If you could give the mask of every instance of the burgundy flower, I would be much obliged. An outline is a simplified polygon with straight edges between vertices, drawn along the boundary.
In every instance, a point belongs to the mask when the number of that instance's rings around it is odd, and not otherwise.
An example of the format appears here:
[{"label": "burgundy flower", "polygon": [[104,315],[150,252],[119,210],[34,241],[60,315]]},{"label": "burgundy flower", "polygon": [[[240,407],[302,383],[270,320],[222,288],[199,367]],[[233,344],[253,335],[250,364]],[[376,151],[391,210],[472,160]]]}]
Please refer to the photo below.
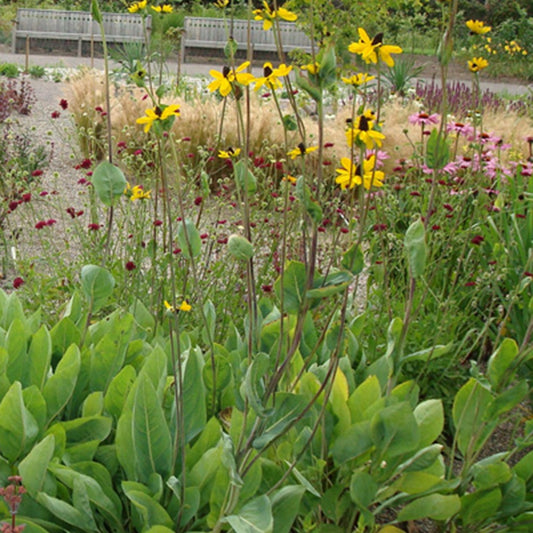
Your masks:
[{"label": "burgundy flower", "polygon": [[194,199],[194,203],[197,207],[198,206],[202,203],[203,199],[203,197],[201,196],[199,196]]},{"label": "burgundy flower", "polygon": [[54,219],[49,219],[46,221],[46,225],[48,226],[52,226],[58,222]]},{"label": "burgundy flower", "polygon": [[476,235],[471,239],[471,243],[475,245],[479,245],[484,241],[484,237],[480,235]]},{"label": "burgundy flower", "polygon": [[153,222],[153,224],[156,228],[157,227],[162,225],[164,223],[161,220],[157,219]]},{"label": "burgundy flower", "polygon": [[51,113],[51,118],[54,119],[58,119],[60,116],[60,112],[56,110]]},{"label": "burgundy flower", "polygon": [[19,202],[15,200],[11,201],[10,201],[8,205],[9,209],[11,212],[17,209]]},{"label": "burgundy flower", "polygon": [[126,270],[131,272],[132,271],[136,269],[136,266],[134,262],[132,261],[128,261],[127,263],[126,261],[125,268]]},{"label": "burgundy flower", "polygon": [[26,203],[30,202],[31,200],[31,193],[26,193],[22,195],[22,201]]},{"label": "burgundy flower", "polygon": [[68,103],[66,99],[61,99],[59,103],[59,106],[64,110],[66,110],[68,107]]},{"label": "burgundy flower", "polygon": [[273,289],[273,286],[270,284],[265,284],[261,286],[262,290],[266,293],[271,293]]},{"label": "burgundy flower", "polygon": [[24,284],[24,280],[20,277],[16,277],[13,281],[13,288],[16,289],[17,289]]},{"label": "burgundy flower", "polygon": [[43,171],[39,169],[36,169],[31,173],[32,177],[38,177],[42,175],[43,173]]},{"label": "burgundy flower", "polygon": [[91,231],[96,231],[100,229],[100,225],[96,223],[92,223],[88,224],[88,229]]},{"label": "burgundy flower", "polygon": [[40,221],[35,224],[35,228],[38,230],[40,230],[42,229],[47,225],[45,221]]}]

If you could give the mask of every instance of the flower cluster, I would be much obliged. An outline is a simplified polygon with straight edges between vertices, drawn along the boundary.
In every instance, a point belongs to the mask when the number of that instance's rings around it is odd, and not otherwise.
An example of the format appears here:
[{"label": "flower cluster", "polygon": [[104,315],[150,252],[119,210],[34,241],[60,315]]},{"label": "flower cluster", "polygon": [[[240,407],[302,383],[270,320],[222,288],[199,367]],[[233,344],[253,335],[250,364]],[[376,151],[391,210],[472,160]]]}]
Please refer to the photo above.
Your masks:
[{"label": "flower cluster", "polygon": [[263,76],[256,78],[250,73],[245,71],[249,66],[251,62],[247,61],[236,68],[231,68],[228,66],[224,66],[221,72],[214,70],[210,70],[210,74],[214,79],[208,86],[209,91],[213,92],[218,91],[222,97],[228,96],[234,90],[236,83],[245,86],[255,83],[255,91],[258,91],[262,86],[268,87],[271,91],[282,88],[281,78],[288,76],[292,70],[292,66],[281,64],[276,69],[270,62],[266,62],[263,67]]},{"label": "flower cluster", "polygon": [[137,12],[145,10],[147,6],[147,0],[140,0],[142,1],[135,2],[130,6],[128,7],[128,11],[131,13],[137,13]]},{"label": "flower cluster", "polygon": [[[485,26],[483,22],[478,20],[470,20],[466,22],[466,25],[472,34],[479,35],[483,36],[491,30],[491,26]],[[480,57],[474,57],[470,60],[468,60],[468,68],[472,73],[477,74],[481,70],[488,66],[488,62],[484,57],[478,56]],[[477,48],[476,44],[471,48],[474,50],[478,49]]]}]

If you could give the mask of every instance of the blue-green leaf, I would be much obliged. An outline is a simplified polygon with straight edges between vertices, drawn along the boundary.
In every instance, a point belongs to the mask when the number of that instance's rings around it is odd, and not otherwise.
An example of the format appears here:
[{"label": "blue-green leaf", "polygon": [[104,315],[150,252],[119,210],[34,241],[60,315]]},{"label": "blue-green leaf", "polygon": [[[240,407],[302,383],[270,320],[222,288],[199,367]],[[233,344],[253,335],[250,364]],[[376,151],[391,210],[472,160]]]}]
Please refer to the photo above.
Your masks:
[{"label": "blue-green leaf", "polygon": [[118,198],[122,196],[127,186],[127,182],[122,171],[118,167],[107,161],[102,161],[96,168],[91,179],[96,192],[100,200],[109,207],[113,205]]}]

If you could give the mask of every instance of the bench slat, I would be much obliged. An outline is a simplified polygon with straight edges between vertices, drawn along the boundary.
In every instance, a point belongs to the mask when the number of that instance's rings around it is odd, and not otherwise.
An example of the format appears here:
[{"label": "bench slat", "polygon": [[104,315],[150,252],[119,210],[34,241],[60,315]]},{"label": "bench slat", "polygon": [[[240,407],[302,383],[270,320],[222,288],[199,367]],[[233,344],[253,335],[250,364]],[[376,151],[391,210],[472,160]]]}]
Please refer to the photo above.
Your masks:
[{"label": "bench slat", "polygon": [[[184,36],[182,40],[182,61],[186,60],[186,49],[203,48],[211,48],[215,50],[223,50],[230,35],[238,44],[238,50],[246,49],[248,40],[248,20],[234,20],[232,24],[228,21],[223,19],[196,17],[184,17]],[[283,49],[288,51],[300,48],[307,52],[312,52],[312,42],[306,34],[290,22],[280,22],[279,27]],[[263,21],[250,21],[250,41],[253,50],[275,53],[277,51],[273,31],[263,31]]]},{"label": "bench slat", "polygon": [[[48,10],[44,9],[18,8],[17,12],[16,21],[12,37],[12,50],[16,53],[17,39],[23,39],[30,38],[46,40],[75,40],[79,42],[77,55],[81,55],[82,49],[81,43],[93,41],[102,42],[99,25],[93,19],[91,13],[80,11]],[[121,13],[107,13],[102,13],[104,29],[106,36],[106,41],[117,43],[136,42],[144,42],[145,38],[142,18],[139,14]],[[145,19],[148,34],[149,36],[151,17]]]}]

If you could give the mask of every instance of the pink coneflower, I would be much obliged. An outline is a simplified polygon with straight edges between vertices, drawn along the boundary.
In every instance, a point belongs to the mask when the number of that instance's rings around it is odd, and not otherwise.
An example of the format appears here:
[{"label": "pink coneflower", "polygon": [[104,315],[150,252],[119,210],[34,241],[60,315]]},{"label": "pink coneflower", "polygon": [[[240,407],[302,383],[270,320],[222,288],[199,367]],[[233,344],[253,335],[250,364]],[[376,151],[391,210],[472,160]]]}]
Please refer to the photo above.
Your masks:
[{"label": "pink coneflower", "polygon": [[481,144],[492,144],[496,143],[499,139],[500,138],[491,133],[484,132],[480,132],[478,135],[478,139]]},{"label": "pink coneflower", "polygon": [[386,152],[382,150],[366,150],[365,155],[365,159],[369,160],[371,156],[375,156],[375,167],[380,169],[383,165],[385,160],[389,159],[390,157],[387,152]]},{"label": "pink coneflower", "polygon": [[504,176],[510,177],[512,174],[511,170],[503,165],[496,157],[491,157],[486,163],[484,170],[486,175],[490,178],[493,179]]},{"label": "pink coneflower", "polygon": [[455,122],[447,123],[446,130],[449,133],[453,132],[470,139],[474,132],[474,127],[467,123]]},{"label": "pink coneflower", "polygon": [[430,115],[430,114],[424,112],[421,112],[410,115],[408,118],[409,123],[416,125],[424,126],[438,123],[440,119],[439,115],[435,113]]}]

